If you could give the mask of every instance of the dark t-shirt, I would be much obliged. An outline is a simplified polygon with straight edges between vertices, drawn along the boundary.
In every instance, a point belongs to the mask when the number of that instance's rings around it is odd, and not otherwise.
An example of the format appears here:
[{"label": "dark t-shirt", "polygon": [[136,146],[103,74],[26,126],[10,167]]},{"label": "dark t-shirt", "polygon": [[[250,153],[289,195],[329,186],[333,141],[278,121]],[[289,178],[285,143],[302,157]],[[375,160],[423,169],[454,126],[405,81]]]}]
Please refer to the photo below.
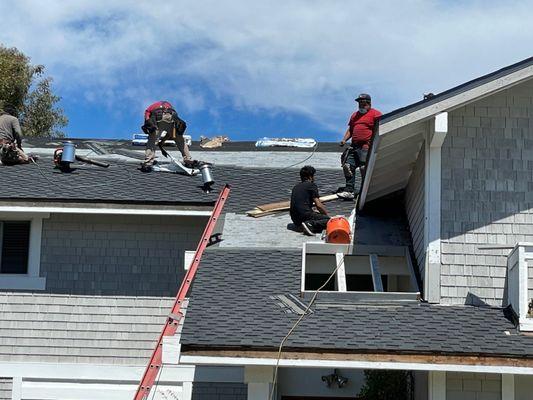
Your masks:
[{"label": "dark t-shirt", "polygon": [[298,225],[299,225],[308,218],[305,218],[314,212],[312,208],[314,203],[313,198],[319,198],[318,188],[315,183],[309,181],[305,181],[293,186],[290,205],[290,215],[293,222]]}]

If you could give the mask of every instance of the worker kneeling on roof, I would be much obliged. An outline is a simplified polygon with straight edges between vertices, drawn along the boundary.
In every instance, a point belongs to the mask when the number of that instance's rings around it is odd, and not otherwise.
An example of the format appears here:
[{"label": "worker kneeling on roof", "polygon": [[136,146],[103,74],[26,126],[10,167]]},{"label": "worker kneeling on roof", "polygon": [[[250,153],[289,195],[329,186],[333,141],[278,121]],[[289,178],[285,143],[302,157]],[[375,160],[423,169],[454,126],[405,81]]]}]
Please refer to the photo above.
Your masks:
[{"label": "worker kneeling on roof", "polygon": [[1,164],[8,165],[25,164],[30,162],[30,157],[23,152],[21,144],[22,141],[20,124],[18,119],[16,116],[16,109],[10,105],[6,105],[0,111],[0,160]]},{"label": "worker kneeling on roof", "polygon": [[358,96],[355,100],[358,104],[358,110],[353,113],[350,118],[348,123],[348,127],[340,143],[341,147],[351,138],[351,147],[343,152],[341,159],[341,163],[343,168],[346,181],[345,190],[339,193],[339,197],[354,199],[355,189],[356,174],[358,170],[363,177],[369,148],[373,135],[376,130],[378,125],[378,121],[381,116],[381,112],[371,107],[371,96],[363,93]]},{"label": "worker kneeling on roof", "polygon": [[186,129],[186,123],[182,120],[169,102],[165,101],[159,101],[152,104],[145,110],[144,119],[144,124],[141,128],[148,136],[145,154],[145,159],[142,164],[143,170],[150,170],[155,160],[157,138],[166,130],[166,135],[160,138],[160,146],[165,140],[174,139],[179,150],[183,157],[184,165],[189,168],[192,164],[192,158],[190,154],[188,146],[185,141],[183,135]]},{"label": "worker kneeling on roof", "polygon": [[[290,205],[290,216],[295,225],[302,228],[304,234],[311,235],[322,232],[325,228],[330,218],[326,209],[320,199],[317,185],[314,182],[314,176],[316,172],[315,168],[311,166],[303,166],[300,171],[301,182],[294,186],[292,190]],[[313,205],[315,205],[319,212],[313,211]]]}]

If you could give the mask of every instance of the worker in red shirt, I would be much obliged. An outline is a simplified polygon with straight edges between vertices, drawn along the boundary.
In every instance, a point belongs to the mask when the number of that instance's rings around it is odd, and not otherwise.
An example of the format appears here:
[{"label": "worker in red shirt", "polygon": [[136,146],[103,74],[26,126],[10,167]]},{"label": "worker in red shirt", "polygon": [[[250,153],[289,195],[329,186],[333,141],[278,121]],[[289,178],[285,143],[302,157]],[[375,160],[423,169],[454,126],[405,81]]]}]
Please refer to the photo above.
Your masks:
[{"label": "worker in red shirt", "polygon": [[351,147],[344,152],[341,160],[346,180],[346,186],[343,192],[339,193],[339,197],[353,199],[354,197],[355,186],[356,175],[359,171],[362,177],[364,173],[368,152],[373,135],[377,128],[381,112],[371,107],[371,95],[363,93],[358,96],[355,100],[358,104],[358,110],[353,113],[349,120],[348,127],[339,145],[344,146],[347,141],[351,139]]},{"label": "worker in red shirt", "polygon": [[172,126],[171,132],[167,132],[166,136],[160,139],[162,143],[167,139],[171,139],[175,140],[177,147],[183,157],[184,165],[189,167],[193,161],[183,135],[186,129],[186,123],[178,115],[171,104],[167,101],[159,101],[152,104],[145,110],[144,117],[144,124],[141,128],[148,136],[145,154],[145,159],[141,166],[143,170],[149,171],[155,160],[156,148],[156,144],[158,137],[161,133],[160,125]]}]

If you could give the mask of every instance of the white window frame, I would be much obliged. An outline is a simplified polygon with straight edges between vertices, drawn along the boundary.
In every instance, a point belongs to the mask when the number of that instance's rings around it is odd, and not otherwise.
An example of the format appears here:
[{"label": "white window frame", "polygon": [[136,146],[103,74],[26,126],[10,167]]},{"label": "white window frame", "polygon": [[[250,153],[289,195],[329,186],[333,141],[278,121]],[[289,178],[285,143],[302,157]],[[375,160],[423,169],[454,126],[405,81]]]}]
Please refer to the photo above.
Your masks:
[{"label": "white window frame", "polygon": [[41,256],[42,230],[43,218],[49,218],[49,213],[0,213],[0,221],[30,221],[30,234],[28,258],[28,268],[26,274],[16,274],[0,273],[0,289],[7,290],[44,290],[46,286],[46,278],[38,276],[40,272]]}]

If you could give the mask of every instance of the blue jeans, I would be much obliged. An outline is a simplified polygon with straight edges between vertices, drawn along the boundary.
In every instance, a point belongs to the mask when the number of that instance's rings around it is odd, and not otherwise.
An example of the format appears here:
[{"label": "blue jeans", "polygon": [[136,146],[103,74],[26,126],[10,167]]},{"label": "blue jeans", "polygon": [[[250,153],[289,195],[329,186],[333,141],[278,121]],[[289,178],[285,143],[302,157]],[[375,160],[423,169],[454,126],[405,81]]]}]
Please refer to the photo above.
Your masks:
[{"label": "blue jeans", "polygon": [[347,164],[348,168],[343,168],[345,176],[346,182],[346,191],[353,192],[355,191],[355,183],[357,174],[359,173],[361,179],[365,167],[368,153],[368,149],[364,149],[360,147],[351,147],[348,151],[348,153],[343,164]]}]

